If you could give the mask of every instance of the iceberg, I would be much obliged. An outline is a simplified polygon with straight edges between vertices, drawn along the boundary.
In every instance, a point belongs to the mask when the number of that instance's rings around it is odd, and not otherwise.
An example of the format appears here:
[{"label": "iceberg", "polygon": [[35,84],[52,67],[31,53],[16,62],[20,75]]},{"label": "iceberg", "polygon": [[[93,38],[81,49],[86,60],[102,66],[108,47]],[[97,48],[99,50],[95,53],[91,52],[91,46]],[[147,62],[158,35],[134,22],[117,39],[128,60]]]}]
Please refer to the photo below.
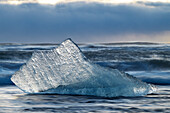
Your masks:
[{"label": "iceberg", "polygon": [[116,69],[111,69],[106,67],[102,67],[90,61],[85,57],[80,49],[71,39],[68,39],[63,42],[56,48],[51,50],[35,51],[32,56],[11,78],[15,85],[19,87],[22,90],[27,93],[39,93],[44,94],[48,93],[59,94],[84,95],[98,96],[105,97],[110,97],[125,96],[125,97],[142,96],[153,92],[157,89],[153,85],[143,82],[132,76],[120,71]]}]

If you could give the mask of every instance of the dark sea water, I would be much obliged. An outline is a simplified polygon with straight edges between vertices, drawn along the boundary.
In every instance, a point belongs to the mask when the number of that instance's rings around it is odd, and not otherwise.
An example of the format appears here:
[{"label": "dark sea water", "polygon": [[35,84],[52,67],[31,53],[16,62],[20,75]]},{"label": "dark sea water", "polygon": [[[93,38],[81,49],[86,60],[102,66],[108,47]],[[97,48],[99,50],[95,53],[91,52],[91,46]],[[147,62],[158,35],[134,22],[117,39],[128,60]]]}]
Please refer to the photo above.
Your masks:
[{"label": "dark sea water", "polygon": [[138,78],[145,82],[151,83],[156,85],[158,89],[154,94],[147,95],[142,97],[135,97],[127,98],[123,97],[111,98],[105,98],[89,96],[82,96],[60,95],[35,95],[27,94],[23,92],[19,89],[11,82],[10,78],[32,55],[33,51],[40,50],[46,50],[54,48],[58,46],[57,44],[0,44],[0,113],[19,113],[25,112],[32,113],[37,112],[41,113],[46,112],[56,112],[63,113],[67,112],[69,113],[76,112],[74,113],[81,112],[79,113],[88,112],[106,113],[115,112],[161,112],[170,113],[170,44],[141,43],[108,43],[106,44],[81,44],[80,47],[83,52],[87,58],[96,63],[102,66],[120,70],[125,72]]}]

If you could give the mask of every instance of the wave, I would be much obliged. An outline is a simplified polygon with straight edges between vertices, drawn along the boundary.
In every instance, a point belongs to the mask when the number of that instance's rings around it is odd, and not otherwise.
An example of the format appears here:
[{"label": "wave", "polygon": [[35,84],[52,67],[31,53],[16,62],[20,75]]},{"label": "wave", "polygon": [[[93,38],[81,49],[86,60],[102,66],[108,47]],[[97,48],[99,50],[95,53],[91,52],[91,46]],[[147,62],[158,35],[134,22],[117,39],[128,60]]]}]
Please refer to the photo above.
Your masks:
[{"label": "wave", "polygon": [[0,62],[0,84],[1,86],[6,85],[14,85],[12,81],[10,79],[12,75],[13,74],[25,63],[19,63],[15,62],[17,63],[13,62],[9,61],[10,62]]},{"label": "wave", "polygon": [[122,71],[142,71],[144,70],[146,71],[150,70],[148,71],[155,70],[166,70],[170,69],[170,61],[168,60],[164,60],[150,59],[152,60],[136,61],[120,62],[95,62],[98,64],[102,66],[111,68],[116,69],[118,69]]},{"label": "wave", "polygon": [[158,71],[127,71],[127,73],[136,77],[145,82],[157,85],[170,85],[170,71],[168,70],[161,71],[157,70]]},{"label": "wave", "polygon": [[[22,63],[9,62],[0,62],[0,68],[3,69],[13,70],[14,71],[19,69],[24,63],[20,62]],[[1,72],[1,71],[0,70],[0,72]]]},{"label": "wave", "polygon": [[170,85],[170,78],[156,77],[152,78],[154,77],[140,77],[138,78],[145,82],[157,85]]},{"label": "wave", "polygon": [[130,44],[139,45],[158,45],[162,43],[158,43],[146,42],[121,42],[119,43],[100,43],[103,45],[132,45]]},{"label": "wave", "polygon": [[31,57],[32,53],[33,52],[25,51],[0,51],[0,60],[22,60],[29,59]]},{"label": "wave", "polygon": [[10,79],[12,75],[0,75],[0,86],[7,85],[14,85],[14,84]]}]

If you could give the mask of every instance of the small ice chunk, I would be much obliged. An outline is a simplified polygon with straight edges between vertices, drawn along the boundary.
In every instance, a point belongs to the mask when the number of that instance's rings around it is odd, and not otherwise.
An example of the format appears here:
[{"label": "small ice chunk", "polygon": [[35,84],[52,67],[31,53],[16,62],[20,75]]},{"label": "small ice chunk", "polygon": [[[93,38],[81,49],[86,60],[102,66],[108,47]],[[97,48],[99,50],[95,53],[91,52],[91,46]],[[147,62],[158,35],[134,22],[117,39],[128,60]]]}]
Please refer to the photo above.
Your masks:
[{"label": "small ice chunk", "polygon": [[39,51],[35,51],[29,61],[24,65],[13,75],[11,79],[19,88],[25,92],[30,93],[52,93],[61,94],[84,95],[89,95],[106,97],[127,96],[140,96],[145,95],[154,91],[155,91],[155,87],[151,85],[141,81],[134,77],[126,74],[116,69],[105,68],[93,63],[86,58],[83,54],[79,48],[71,39],[68,39],[63,42],[56,48],[51,50]]}]

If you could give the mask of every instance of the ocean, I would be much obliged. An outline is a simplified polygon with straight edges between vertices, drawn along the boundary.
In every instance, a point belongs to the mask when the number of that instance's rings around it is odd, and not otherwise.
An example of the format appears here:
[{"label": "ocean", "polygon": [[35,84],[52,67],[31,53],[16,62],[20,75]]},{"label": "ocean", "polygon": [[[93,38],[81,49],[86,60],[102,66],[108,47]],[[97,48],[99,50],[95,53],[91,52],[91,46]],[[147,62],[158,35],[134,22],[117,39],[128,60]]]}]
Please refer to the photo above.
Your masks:
[{"label": "ocean", "polygon": [[0,113],[14,113],[12,112],[21,113],[26,112],[33,113],[37,112],[42,113],[46,112],[73,113],[84,113],[88,112],[92,113],[95,112],[99,113],[122,112],[163,112],[170,113],[170,44],[162,43],[156,43],[134,42],[131,43],[117,43],[85,44],[79,44],[80,49],[82,50],[85,56],[93,62],[101,66],[110,68],[114,69],[118,69],[136,77],[145,82],[153,84],[157,86],[157,92],[145,96],[139,97],[124,97],[106,98],[91,96],[60,95],[49,94],[44,95],[32,94],[27,94],[23,92],[16,86],[11,82],[10,78],[22,65],[26,63],[31,56],[34,51],[41,50],[49,50],[57,47],[59,44],[18,44],[8,43],[0,44]]}]

